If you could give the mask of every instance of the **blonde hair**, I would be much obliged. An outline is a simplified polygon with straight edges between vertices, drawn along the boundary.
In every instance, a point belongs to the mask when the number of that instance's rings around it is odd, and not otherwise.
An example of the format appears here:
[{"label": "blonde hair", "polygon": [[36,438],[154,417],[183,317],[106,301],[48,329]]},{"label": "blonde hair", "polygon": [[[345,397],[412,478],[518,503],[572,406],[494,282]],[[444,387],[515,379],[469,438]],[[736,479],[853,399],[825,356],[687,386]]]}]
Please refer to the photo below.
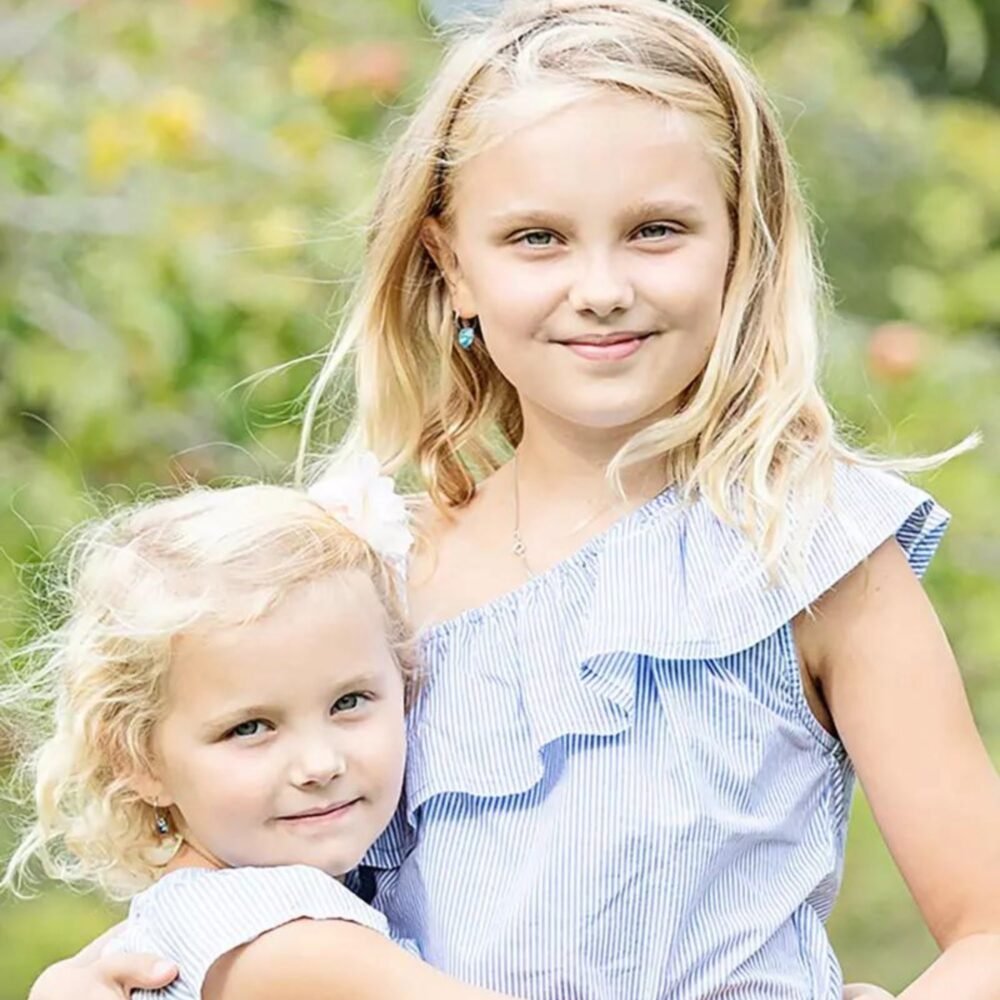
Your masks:
[{"label": "blonde hair", "polygon": [[131,785],[135,775],[150,772],[152,734],[162,712],[173,643],[184,633],[257,621],[274,609],[295,587],[341,572],[359,572],[370,580],[384,609],[387,634],[409,690],[415,678],[415,661],[396,571],[366,543],[300,490],[267,485],[251,485],[222,489],[197,488],[174,497],[128,507],[83,529],[72,540],[52,597],[60,607],[64,622],[28,646],[20,663],[21,680],[0,694],[0,700],[23,710],[47,738],[22,761],[22,782],[31,789],[35,815],[9,863],[3,884],[17,892],[36,858],[48,875],[73,883],[96,883],[113,897],[126,897],[153,881],[176,846],[155,833],[156,812]]},{"label": "blonde hair", "polygon": [[317,428],[317,418],[332,389],[345,386],[352,363],[357,409],[344,444],[373,449],[390,468],[415,470],[436,506],[444,510],[467,504],[476,493],[476,473],[496,469],[523,434],[518,397],[478,340],[471,352],[456,348],[450,297],[442,275],[420,238],[425,219],[437,216],[447,228],[456,169],[508,130],[607,88],[663,102],[699,120],[728,204],[734,245],[718,335],[705,369],[683,394],[673,415],[645,427],[621,448],[607,471],[618,486],[624,467],[661,456],[669,478],[690,498],[702,495],[722,519],[745,530],[774,576],[804,547],[810,524],[828,497],[835,460],[849,460],[913,471],[928,467],[973,444],[973,438],[942,456],[905,462],[876,462],[839,441],[829,409],[817,387],[819,314],[825,298],[808,219],[778,120],[756,76],[735,51],[692,14],[664,0],[514,0],[491,22],[475,22],[455,40],[428,92],[388,159],[379,188],[360,285],[309,400],[299,455],[299,473]]}]

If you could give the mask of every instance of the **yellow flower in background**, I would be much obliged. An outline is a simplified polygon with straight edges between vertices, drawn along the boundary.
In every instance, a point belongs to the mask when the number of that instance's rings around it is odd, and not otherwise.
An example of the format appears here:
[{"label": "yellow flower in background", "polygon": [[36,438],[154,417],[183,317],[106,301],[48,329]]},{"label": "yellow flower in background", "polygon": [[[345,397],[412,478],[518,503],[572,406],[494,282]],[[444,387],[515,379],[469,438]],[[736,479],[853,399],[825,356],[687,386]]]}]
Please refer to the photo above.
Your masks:
[{"label": "yellow flower in background", "polygon": [[396,95],[402,87],[409,69],[408,54],[403,46],[392,41],[381,41],[336,48],[306,48],[293,62],[290,73],[292,89],[300,96],[324,97],[337,92],[362,91],[376,98],[386,98]]},{"label": "yellow flower in background", "polygon": [[266,252],[271,256],[280,257],[293,256],[304,242],[308,240],[307,226],[301,214],[286,207],[279,206],[271,209],[253,221],[250,228],[251,250],[255,251]]},{"label": "yellow flower in background", "polygon": [[146,106],[144,113],[145,126],[155,154],[168,158],[184,156],[192,151],[203,131],[206,118],[205,104],[200,95],[182,87],[171,87],[156,95]]},{"label": "yellow flower in background", "polygon": [[282,122],[273,129],[272,136],[284,150],[297,158],[307,161],[313,160],[327,147],[331,140],[331,130],[328,122],[318,118],[314,119],[300,118]]},{"label": "yellow flower in background", "polygon": [[121,115],[108,112],[98,112],[87,124],[85,139],[87,176],[99,186],[112,187],[120,181],[136,157],[137,150],[133,130]]},{"label": "yellow flower in background", "polygon": [[172,237],[194,237],[209,233],[221,231],[223,223],[214,207],[207,203],[184,202],[174,200],[171,205],[167,223],[167,233]]},{"label": "yellow flower in background", "polygon": [[291,66],[290,75],[291,87],[296,94],[306,97],[323,97],[334,88],[340,67],[335,51],[328,48],[307,48],[297,57]]}]

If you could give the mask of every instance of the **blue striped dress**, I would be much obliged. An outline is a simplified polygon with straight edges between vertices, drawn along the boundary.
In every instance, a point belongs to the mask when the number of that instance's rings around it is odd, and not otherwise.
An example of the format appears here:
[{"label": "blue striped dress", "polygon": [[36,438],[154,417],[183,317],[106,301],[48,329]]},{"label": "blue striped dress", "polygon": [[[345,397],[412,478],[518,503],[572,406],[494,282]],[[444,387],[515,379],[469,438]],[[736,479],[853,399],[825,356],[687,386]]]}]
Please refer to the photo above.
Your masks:
[{"label": "blue striped dress", "polygon": [[569,558],[515,591],[428,630],[422,638],[430,680],[412,713],[405,804],[350,883],[385,914],[395,935],[415,939],[427,961],[463,979],[534,1000],[830,1000],[841,997],[842,974],[823,927],[839,886],[853,775],[844,747],[816,721],[803,694],[790,620],[893,535],[921,575],[944,531],[948,516],[928,495],[890,474],[843,466],[837,469],[833,499],[811,536],[807,563],[797,586],[769,587],[757,556],[737,532],[721,524],[704,503],[683,504],[669,491],[632,513]]},{"label": "blue striped dress", "polygon": [[173,983],[159,991],[136,990],[131,993],[132,1000],[201,1000],[203,983],[211,967],[225,954],[284,924],[301,919],[347,919],[384,934],[389,932],[384,916],[371,908],[335,879],[317,869],[302,864],[259,868],[248,867],[217,870],[198,868],[177,869],[132,899],[122,934],[111,943],[116,951],[159,955],[176,962],[180,973]]}]

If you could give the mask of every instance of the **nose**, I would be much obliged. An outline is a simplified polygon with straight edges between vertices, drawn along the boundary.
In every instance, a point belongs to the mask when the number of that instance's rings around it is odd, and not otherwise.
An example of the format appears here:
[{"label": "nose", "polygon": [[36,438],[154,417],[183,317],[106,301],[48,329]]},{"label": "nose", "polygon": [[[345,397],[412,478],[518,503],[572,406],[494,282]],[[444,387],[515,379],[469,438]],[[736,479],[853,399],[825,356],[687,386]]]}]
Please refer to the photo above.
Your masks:
[{"label": "nose", "polygon": [[328,732],[321,735],[300,738],[295,746],[290,763],[290,779],[297,787],[324,787],[346,771],[346,757]]},{"label": "nose", "polygon": [[569,294],[569,302],[577,312],[588,313],[601,319],[607,318],[618,312],[626,310],[633,305],[635,298],[634,288],[628,275],[615,260],[612,254],[605,252],[590,253],[584,260],[575,275]]}]

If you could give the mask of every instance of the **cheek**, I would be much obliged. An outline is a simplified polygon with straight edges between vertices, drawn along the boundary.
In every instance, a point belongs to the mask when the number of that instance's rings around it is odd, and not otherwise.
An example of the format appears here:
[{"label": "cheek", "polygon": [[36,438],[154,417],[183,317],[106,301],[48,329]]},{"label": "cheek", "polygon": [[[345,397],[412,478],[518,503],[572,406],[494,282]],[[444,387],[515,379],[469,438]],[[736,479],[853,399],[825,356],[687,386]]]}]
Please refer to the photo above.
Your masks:
[{"label": "cheek", "polygon": [[213,817],[216,824],[226,825],[228,817],[233,817],[260,802],[268,787],[273,769],[266,756],[242,754],[232,748],[212,745],[188,756],[189,763],[178,785],[177,803],[182,812],[206,811]]},{"label": "cheek", "polygon": [[566,277],[563,269],[554,261],[529,261],[504,253],[488,253],[469,271],[469,282],[480,318],[485,328],[500,328],[512,331],[529,332],[532,324],[552,310],[565,295]]},{"label": "cheek", "polygon": [[401,706],[398,716],[387,714],[365,741],[366,750],[366,767],[371,778],[379,783],[387,794],[397,795],[405,769],[406,747],[406,732]]},{"label": "cheek", "polygon": [[723,305],[723,283],[714,275],[707,279],[688,263],[684,266],[672,269],[643,286],[649,302],[660,316],[669,335],[651,356],[653,360],[647,370],[648,377],[654,380],[664,378],[676,389],[696,378],[708,363],[718,337]]}]

